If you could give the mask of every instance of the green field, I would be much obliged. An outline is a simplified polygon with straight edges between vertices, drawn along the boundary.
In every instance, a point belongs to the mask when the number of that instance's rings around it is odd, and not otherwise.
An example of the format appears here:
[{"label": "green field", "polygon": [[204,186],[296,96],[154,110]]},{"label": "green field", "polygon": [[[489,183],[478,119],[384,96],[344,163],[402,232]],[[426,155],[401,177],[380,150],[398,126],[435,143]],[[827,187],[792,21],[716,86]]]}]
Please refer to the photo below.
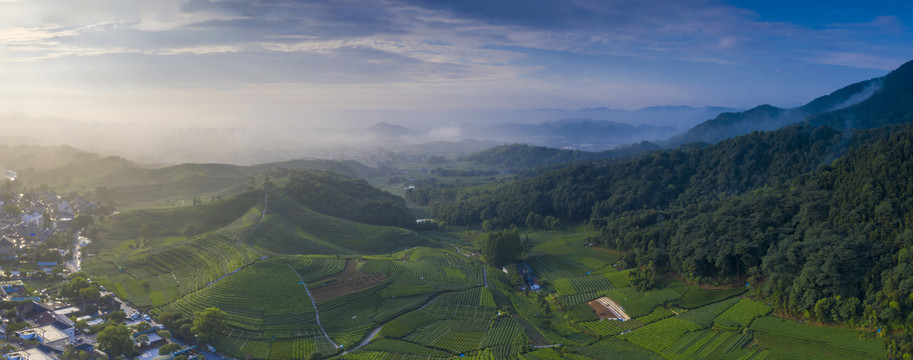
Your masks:
[{"label": "green field", "polygon": [[813,326],[799,323],[795,321],[770,317],[761,317],[752,322],[751,327],[759,347],[770,351],[772,359],[879,359],[885,357],[885,347],[882,341],[873,339],[861,338],[858,331],[846,329]]},{"label": "green field", "polygon": [[[406,229],[362,224],[317,213],[276,191],[264,201],[263,192],[250,192],[202,205],[120,213],[99,222],[103,236],[98,244],[101,254],[84,265],[86,271],[117,295],[154,314],[174,313],[189,317],[207,307],[218,307],[227,313],[229,328],[213,345],[229,357],[263,359],[301,359],[315,353],[342,355],[342,349],[354,348],[376,329],[378,335],[366,346],[341,356],[348,359],[394,359],[463,357],[485,359],[586,359],[590,358],[673,359],[726,359],[789,358],[798,351],[810,358],[827,358],[838,348],[849,358],[874,358],[885,352],[880,341],[860,340],[854,331],[787,325],[767,316],[772,308],[757,301],[737,298],[746,288],[708,290],[666,278],[659,287],[644,292],[634,289],[629,279],[629,271],[615,268],[622,254],[589,246],[588,234],[582,226],[571,226],[565,230],[528,233],[530,245],[524,260],[546,287],[541,293],[520,291],[507,284],[507,275],[493,267],[484,267],[472,253],[478,233],[470,231],[434,233],[432,239]],[[611,298],[633,318],[629,321],[601,320],[586,302],[604,296]],[[312,298],[316,303],[328,341],[318,325]],[[198,233],[188,237],[181,235],[191,225]],[[155,229],[141,241],[142,229]]]}]

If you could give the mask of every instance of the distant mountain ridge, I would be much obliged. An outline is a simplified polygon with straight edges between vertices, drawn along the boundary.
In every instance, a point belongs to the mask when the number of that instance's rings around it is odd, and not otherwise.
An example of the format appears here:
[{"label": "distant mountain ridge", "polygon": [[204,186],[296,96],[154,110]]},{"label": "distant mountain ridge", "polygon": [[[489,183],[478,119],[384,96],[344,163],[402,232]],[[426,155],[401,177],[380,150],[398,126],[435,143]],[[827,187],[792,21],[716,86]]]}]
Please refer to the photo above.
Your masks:
[{"label": "distant mountain ridge", "polygon": [[576,150],[560,149],[523,144],[515,144],[498,146],[461,158],[482,164],[504,168],[519,169],[549,166],[574,162],[581,162],[586,161],[616,159],[662,149],[659,145],[646,141],[600,152],[591,152]]},{"label": "distant mountain ridge", "polygon": [[812,126],[828,126],[838,129],[866,129],[913,122],[913,61],[909,61],[882,78],[873,79],[879,81],[880,88],[864,100],[857,103],[827,112],[816,114],[807,119],[806,123]]},{"label": "distant mountain ridge", "polygon": [[469,122],[447,127],[429,129],[424,132],[382,121],[367,127],[350,129],[331,133],[353,140],[384,144],[422,144],[428,142],[455,142],[473,140],[498,144],[521,144],[592,151],[605,151],[622,145],[638,143],[642,141],[660,141],[675,135],[699,122],[736,109],[712,106],[702,107],[678,106],[652,106],[633,111],[612,109],[603,107],[574,110],[544,109],[521,112],[509,112],[502,122],[484,125],[474,124]]},{"label": "distant mountain ridge", "polygon": [[[665,141],[643,142],[609,151],[595,152],[540,148],[535,146],[505,145],[483,151],[466,157],[477,162],[495,166],[522,168],[631,156],[639,151],[652,151],[662,148],[691,147],[717,143],[724,140],[756,131],[773,131],[793,124],[802,123],[812,127],[828,126],[834,129],[866,129],[913,122],[913,60],[884,76],[851,84],[826,95],[819,97],[800,107],[786,109],[764,104],[742,112],[724,112],[699,124],[685,133],[674,136]],[[520,133],[550,132],[559,136],[572,136],[576,130],[586,134],[599,134],[598,125],[586,120],[567,119],[538,125],[503,124],[495,127]],[[630,134],[636,132],[636,127],[627,124],[611,123],[603,126],[614,127],[618,132]],[[678,107],[647,107],[638,111],[667,111]],[[583,112],[618,112],[618,110],[603,108],[579,110]],[[570,126],[568,131],[562,130],[562,126]]]},{"label": "distant mountain ridge", "polygon": [[378,137],[397,137],[411,135],[415,134],[415,132],[405,127],[397,125],[393,125],[386,122],[380,122],[371,126],[364,130],[365,133]]},{"label": "distant mountain ridge", "polygon": [[[808,124],[813,126],[828,125],[835,128],[848,127],[840,123],[850,119],[871,118],[859,113],[860,105],[867,103],[871,104],[870,100],[888,97],[890,101],[882,100],[881,103],[898,103],[892,93],[904,93],[903,87],[913,81],[909,63],[886,76],[855,83],[820,97],[798,108],[784,109],[766,104],[741,112],[726,112],[700,124],[685,133],[671,138],[662,144],[668,147],[674,147],[685,143],[698,142],[716,143],[723,140],[755,131],[770,131],[811,119]],[[868,126],[864,122],[859,124],[864,128],[869,128],[909,121],[889,122],[882,122]],[[886,106],[895,105],[877,105],[880,110],[870,109],[869,113],[882,112]]]},{"label": "distant mountain ridge", "polygon": [[653,106],[634,111],[619,110],[602,107],[581,109],[573,111],[543,110],[538,111],[562,117],[562,119],[531,123],[508,122],[490,126],[463,128],[464,136],[510,143],[520,143],[532,145],[593,151],[603,151],[612,149],[622,145],[639,143],[643,141],[660,141],[675,135],[694,124],[725,112],[737,111],[736,109],[710,106],[698,108],[687,106]]}]

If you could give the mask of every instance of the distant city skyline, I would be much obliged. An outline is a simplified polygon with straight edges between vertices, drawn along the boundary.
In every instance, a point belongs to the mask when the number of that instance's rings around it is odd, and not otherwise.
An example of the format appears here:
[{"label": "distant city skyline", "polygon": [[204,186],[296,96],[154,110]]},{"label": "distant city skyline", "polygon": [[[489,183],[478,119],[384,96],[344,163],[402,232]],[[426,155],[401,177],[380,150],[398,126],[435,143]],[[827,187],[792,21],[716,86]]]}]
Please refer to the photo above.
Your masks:
[{"label": "distant city skyline", "polygon": [[271,129],[361,126],[383,120],[427,128],[464,121],[490,123],[506,112],[547,108],[569,110],[598,107],[632,110],[657,105],[719,106],[745,108],[766,103],[783,107],[797,106],[846,85],[882,75],[913,58],[912,4],[899,2],[804,1],[778,2],[748,1],[493,1],[370,0],[348,1],[69,1],[0,1],[0,116],[26,119],[47,118],[95,123],[142,124],[153,122],[171,127],[265,127]]}]

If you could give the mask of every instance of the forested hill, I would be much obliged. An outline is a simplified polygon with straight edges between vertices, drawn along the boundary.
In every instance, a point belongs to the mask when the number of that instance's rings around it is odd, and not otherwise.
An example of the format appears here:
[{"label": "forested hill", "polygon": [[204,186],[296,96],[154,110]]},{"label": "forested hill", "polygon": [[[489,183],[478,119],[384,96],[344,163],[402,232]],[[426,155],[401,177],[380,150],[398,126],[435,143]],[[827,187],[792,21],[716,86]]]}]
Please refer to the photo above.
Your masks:
[{"label": "forested hill", "polygon": [[818,114],[809,118],[806,123],[812,126],[820,126],[824,125],[836,128],[874,128],[889,125],[913,122],[913,61],[909,61],[883,78],[881,90],[876,92],[866,100],[854,105],[834,111]]},{"label": "forested hill", "polygon": [[773,132],[756,132],[701,149],[660,151],[634,160],[605,163],[580,163],[508,185],[465,189],[458,197],[463,201],[435,205],[435,215],[451,224],[486,222],[494,228],[523,223],[530,212],[568,219],[585,220],[600,234],[591,241],[626,252],[627,265],[656,266],[664,265],[687,279],[699,282],[748,282],[752,289],[787,313],[856,326],[913,328],[913,203],[913,126],[907,124],[873,129],[844,131],[795,125]]},{"label": "forested hill", "polygon": [[[806,312],[818,321],[843,323],[855,326],[913,328],[913,204],[913,127],[905,126],[890,132],[882,130],[860,132],[847,155],[833,163],[779,185],[761,188],[738,196],[720,199],[709,197],[675,208],[650,208],[592,219],[602,233],[598,241],[608,246],[640,254],[640,262],[669,260],[673,269],[684,277],[699,281],[718,279],[744,279],[763,296],[768,297],[781,309],[797,314]],[[657,222],[661,213],[666,220],[661,229]],[[663,237],[667,242],[664,250],[659,248]]]},{"label": "forested hill", "polygon": [[659,146],[647,141],[600,152],[589,152],[578,150],[557,149],[546,147],[521,144],[501,145],[465,157],[464,159],[491,166],[515,169],[522,169],[593,160],[621,158],[649,151],[660,150]]},{"label": "forested hill", "polygon": [[715,118],[704,122],[696,126],[684,134],[672,138],[663,144],[672,147],[692,142],[702,142],[715,143],[726,139],[756,131],[769,131],[803,121],[812,115],[839,109],[856,104],[877,92],[881,87],[883,78],[876,78],[847,86],[828,95],[820,97],[801,107],[789,109],[784,109],[769,105],[763,105],[741,112],[730,112],[721,114]]},{"label": "forested hill", "polygon": [[849,85],[797,108],[785,109],[769,105],[761,105],[745,111],[723,113],[696,126],[687,132],[659,144],[645,142],[602,152],[590,152],[549,148],[517,144],[498,146],[466,157],[466,159],[487,165],[509,168],[528,168],[594,160],[622,158],[643,152],[657,150],[663,147],[670,148],[692,143],[713,143],[755,131],[771,131],[796,123],[804,123],[812,127],[827,126],[835,129],[858,128],[873,128],[889,125],[913,122],[913,60],[885,76]]},{"label": "forested hill", "polygon": [[813,170],[839,156],[847,147],[859,141],[857,137],[827,128],[812,128],[804,126],[792,126],[773,132],[756,132],[707,147],[659,151],[632,159],[574,164],[531,178],[504,185],[465,189],[457,197],[461,201],[436,203],[433,207],[434,216],[451,224],[478,223],[485,220],[499,224],[522,224],[530,212],[574,220],[587,220],[593,211],[603,215],[644,208],[662,208],[676,203],[687,203],[701,199],[740,193],[771,184],[788,181],[796,176]]},{"label": "forested hill", "polygon": [[286,187],[287,193],[299,203],[315,211],[331,216],[338,217],[369,224],[395,226],[406,228],[415,228],[415,218],[407,208],[404,199],[373,187],[365,181],[330,172],[301,171],[292,175]]}]

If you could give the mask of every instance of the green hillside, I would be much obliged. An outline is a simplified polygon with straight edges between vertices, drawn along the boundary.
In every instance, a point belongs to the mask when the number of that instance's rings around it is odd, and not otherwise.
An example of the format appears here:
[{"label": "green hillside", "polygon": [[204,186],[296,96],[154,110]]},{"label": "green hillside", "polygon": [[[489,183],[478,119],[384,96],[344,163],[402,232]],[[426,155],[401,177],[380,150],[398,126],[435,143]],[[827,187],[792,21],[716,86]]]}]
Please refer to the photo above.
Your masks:
[{"label": "green hillside", "polygon": [[854,128],[865,129],[913,122],[913,61],[906,63],[883,78],[881,88],[870,97],[864,101],[849,107],[830,112],[818,114],[809,118],[806,123],[813,126],[828,126],[839,129]]},{"label": "green hillside", "polygon": [[869,135],[863,134],[847,139],[843,133],[826,128],[793,126],[774,132],[758,132],[724,141],[709,147],[680,149],[659,151],[632,159],[609,162],[590,162],[571,165],[549,171],[537,176],[507,184],[487,185],[462,189],[454,202],[438,202],[433,209],[433,216],[452,224],[479,223],[483,220],[503,224],[523,224],[530,212],[572,220],[582,221],[592,217],[599,218],[608,214],[638,209],[663,207],[678,203],[688,203],[709,196],[739,193],[774,183],[786,181],[840,155],[853,141],[866,142]]},{"label": "green hillside", "polygon": [[330,172],[297,172],[292,174],[285,188],[288,195],[304,206],[324,214],[369,224],[395,226],[407,228],[415,227],[415,218],[406,207],[404,199],[376,188],[365,181],[355,179]]},{"label": "green hillside", "polygon": [[558,149],[524,144],[501,145],[460,158],[462,159],[492,166],[521,169],[543,167],[574,162],[589,161],[593,160],[622,158],[642,153],[661,149],[658,145],[645,141],[640,143],[600,152],[589,152],[577,150]]},{"label": "green hillside", "polygon": [[260,224],[241,239],[249,244],[278,253],[291,254],[361,254],[383,253],[414,246],[429,244],[429,241],[413,231],[395,227],[364,224],[345,219],[325,215],[309,209],[288,196],[284,196],[284,191],[274,192],[265,216]]},{"label": "green hillside", "polygon": [[331,171],[355,178],[364,178],[377,175],[378,171],[354,161],[312,160],[296,160],[248,166],[224,164],[200,164],[188,163],[163,167],[144,166],[120,157],[110,157],[84,156],[81,161],[75,161],[44,169],[28,176],[29,181],[46,185],[64,192],[75,190],[82,194],[90,194],[101,203],[114,206],[119,209],[138,209],[154,207],[170,207],[192,203],[195,198],[210,200],[240,193],[251,187],[260,185],[272,173],[274,177],[282,177],[295,170]]},{"label": "green hillside", "polygon": [[[881,91],[881,86],[885,78],[877,78],[849,85],[797,108],[785,109],[765,104],[740,112],[729,112],[721,114],[696,126],[685,133],[674,137],[665,142],[664,145],[672,147],[694,142],[716,143],[726,139],[750,133],[754,131],[772,131],[796,123],[800,123],[810,117],[829,116],[830,112],[840,112],[842,108],[854,105]],[[824,122],[812,122],[812,126],[821,126]]]},{"label": "green hillside", "polygon": [[124,246],[124,242],[133,241],[141,237],[145,238],[145,246],[154,246],[162,243],[168,238],[183,236],[189,227],[192,235],[211,232],[228,225],[255,207],[263,208],[263,191],[249,191],[221,200],[202,204],[160,209],[137,210],[124,212],[108,216],[97,222],[101,230],[97,239],[101,249],[109,249],[120,246]]},{"label": "green hillside", "polygon": [[[908,335],[913,304],[909,283],[911,242],[913,131],[910,125],[851,130],[802,124],[768,132],[755,132],[709,145],[655,151],[627,159],[578,163],[549,169],[534,177],[479,186],[452,186],[453,195],[431,201],[434,217],[450,226],[423,235],[406,229],[415,223],[402,199],[372,187],[366,182],[334,173],[269,170],[256,176],[258,190],[190,206],[123,212],[99,221],[98,256],[85,264],[86,271],[123,298],[163,319],[191,318],[207,307],[218,307],[228,314],[228,327],[213,344],[228,357],[263,359],[297,359],[319,354],[350,359],[469,357],[487,359],[665,358],[669,359],[900,358],[913,343]],[[498,269],[485,265],[487,235],[473,230],[479,223],[486,231],[520,225],[521,240],[515,250],[523,266]],[[237,168],[208,165],[187,165],[148,175],[158,181],[238,177]],[[904,68],[886,78],[882,90],[846,111],[886,97],[905,98],[907,87],[896,82]],[[839,106],[867,85],[857,84],[807,105],[811,110]],[[486,153],[493,160],[517,149],[532,158],[544,156],[564,161],[566,153],[514,147]],[[561,219],[545,232],[532,223],[546,215]],[[758,116],[781,116],[781,109],[757,108]]]}]

